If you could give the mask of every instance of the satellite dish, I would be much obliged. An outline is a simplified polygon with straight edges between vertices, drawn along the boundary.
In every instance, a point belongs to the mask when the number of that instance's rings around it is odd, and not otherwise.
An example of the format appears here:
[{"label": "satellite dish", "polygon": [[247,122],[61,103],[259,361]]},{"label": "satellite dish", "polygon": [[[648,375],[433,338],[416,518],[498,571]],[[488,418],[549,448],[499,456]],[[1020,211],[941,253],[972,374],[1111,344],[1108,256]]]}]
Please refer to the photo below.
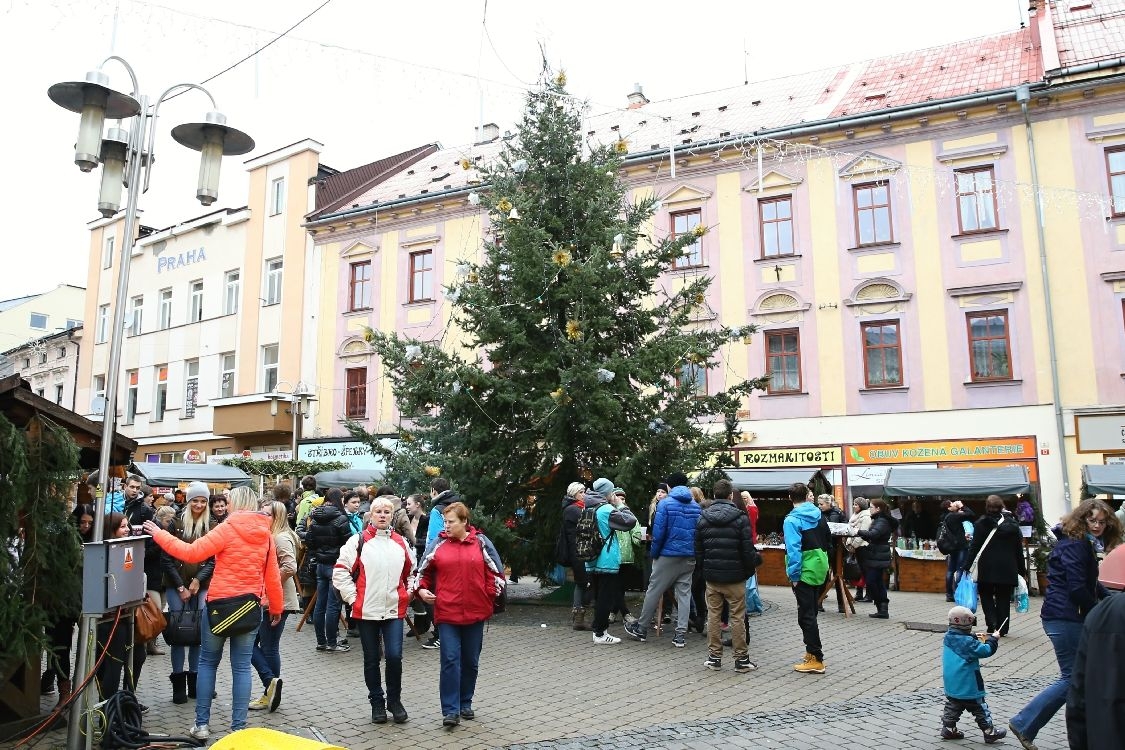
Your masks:
[{"label": "satellite dish", "polygon": [[101,396],[97,396],[92,399],[90,409],[90,414],[101,416],[105,414],[106,399]]}]

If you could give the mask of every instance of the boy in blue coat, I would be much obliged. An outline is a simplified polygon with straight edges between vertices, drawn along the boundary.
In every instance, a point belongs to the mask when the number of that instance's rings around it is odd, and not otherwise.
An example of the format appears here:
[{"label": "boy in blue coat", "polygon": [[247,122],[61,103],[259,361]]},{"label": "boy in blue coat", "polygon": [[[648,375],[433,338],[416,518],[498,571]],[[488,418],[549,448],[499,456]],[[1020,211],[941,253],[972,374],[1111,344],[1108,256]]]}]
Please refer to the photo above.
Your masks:
[{"label": "boy in blue coat", "polygon": [[979,666],[979,659],[993,656],[998,648],[999,632],[990,633],[983,641],[972,634],[972,629],[977,623],[977,618],[971,610],[961,606],[956,606],[950,610],[948,617],[949,628],[944,636],[943,659],[943,680],[946,699],[942,716],[941,739],[961,739],[965,736],[956,726],[962,712],[967,710],[972,714],[983,733],[985,744],[992,744],[1006,736],[1006,729],[994,727],[990,712],[985,700],[985,689]]}]

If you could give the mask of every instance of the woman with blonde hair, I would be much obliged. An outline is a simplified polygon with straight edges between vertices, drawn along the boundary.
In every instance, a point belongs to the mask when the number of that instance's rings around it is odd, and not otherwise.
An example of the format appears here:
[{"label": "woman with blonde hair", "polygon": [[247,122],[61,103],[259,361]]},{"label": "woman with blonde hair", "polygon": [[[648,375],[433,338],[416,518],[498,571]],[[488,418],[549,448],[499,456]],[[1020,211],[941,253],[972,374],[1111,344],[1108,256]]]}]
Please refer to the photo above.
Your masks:
[{"label": "woman with blonde hair", "polygon": [[[183,562],[164,552],[160,552],[165,597],[170,615],[189,608],[202,612],[215,562],[209,559],[198,562]],[[193,481],[185,492],[187,501],[180,515],[167,530],[180,541],[190,544],[206,535],[214,525],[210,516],[209,502],[210,492],[206,484]],[[200,654],[200,644],[190,646],[172,645],[170,657],[172,671],[170,675],[173,691],[173,703],[182,704],[197,696],[197,679]]]},{"label": "woman with blonde hair", "polygon": [[251,662],[264,687],[264,696],[248,704],[251,710],[267,709],[272,713],[280,706],[282,688],[280,642],[288,613],[298,611],[298,601],[294,577],[297,571],[296,556],[298,537],[290,528],[287,520],[288,508],[283,502],[271,501],[262,504],[262,510],[270,515],[271,521],[270,530],[273,536],[284,596],[284,607],[279,621],[275,625],[264,612],[252,653]]}]

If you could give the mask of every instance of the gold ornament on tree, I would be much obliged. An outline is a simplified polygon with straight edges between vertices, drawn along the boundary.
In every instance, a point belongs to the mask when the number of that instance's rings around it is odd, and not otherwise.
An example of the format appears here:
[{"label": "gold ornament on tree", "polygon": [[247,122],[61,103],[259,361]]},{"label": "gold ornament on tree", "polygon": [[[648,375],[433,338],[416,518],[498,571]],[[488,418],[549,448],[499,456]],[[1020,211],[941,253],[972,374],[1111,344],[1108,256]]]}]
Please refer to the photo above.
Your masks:
[{"label": "gold ornament on tree", "polygon": [[560,267],[567,267],[572,261],[572,254],[566,250],[557,250],[552,254],[552,259],[555,264]]},{"label": "gold ornament on tree", "polygon": [[433,477],[437,477],[441,475],[441,469],[438,467],[430,465],[423,466],[423,472],[426,476]]},{"label": "gold ornament on tree", "polygon": [[584,337],[579,323],[575,320],[568,320],[566,324],[566,336],[572,341],[580,341]]},{"label": "gold ornament on tree", "polygon": [[623,155],[628,153],[628,142],[624,139],[619,139],[614,145],[614,150],[616,154]]},{"label": "gold ornament on tree", "polygon": [[692,230],[692,235],[698,238],[703,236],[708,233],[708,227],[702,224],[697,224]]},{"label": "gold ornament on tree", "polygon": [[511,202],[506,198],[501,198],[496,205],[496,209],[501,212],[504,213],[510,212],[513,207]]},{"label": "gold ornament on tree", "polygon": [[472,164],[468,158],[462,158],[459,163],[463,170],[468,170],[472,168]]},{"label": "gold ornament on tree", "polygon": [[558,86],[565,86],[567,83],[567,77],[565,71],[560,70],[556,76],[555,81]]}]

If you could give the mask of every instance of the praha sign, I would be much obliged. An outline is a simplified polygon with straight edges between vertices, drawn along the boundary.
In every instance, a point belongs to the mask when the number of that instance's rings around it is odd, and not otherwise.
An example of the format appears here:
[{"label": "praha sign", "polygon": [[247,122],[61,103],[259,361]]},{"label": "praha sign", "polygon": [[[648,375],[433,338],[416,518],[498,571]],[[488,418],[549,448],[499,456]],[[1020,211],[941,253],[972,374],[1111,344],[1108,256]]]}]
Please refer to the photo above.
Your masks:
[{"label": "praha sign", "polygon": [[174,270],[189,265],[202,262],[206,260],[205,251],[203,247],[191,250],[175,255],[163,256],[157,257],[157,274],[161,273],[166,270]]}]

